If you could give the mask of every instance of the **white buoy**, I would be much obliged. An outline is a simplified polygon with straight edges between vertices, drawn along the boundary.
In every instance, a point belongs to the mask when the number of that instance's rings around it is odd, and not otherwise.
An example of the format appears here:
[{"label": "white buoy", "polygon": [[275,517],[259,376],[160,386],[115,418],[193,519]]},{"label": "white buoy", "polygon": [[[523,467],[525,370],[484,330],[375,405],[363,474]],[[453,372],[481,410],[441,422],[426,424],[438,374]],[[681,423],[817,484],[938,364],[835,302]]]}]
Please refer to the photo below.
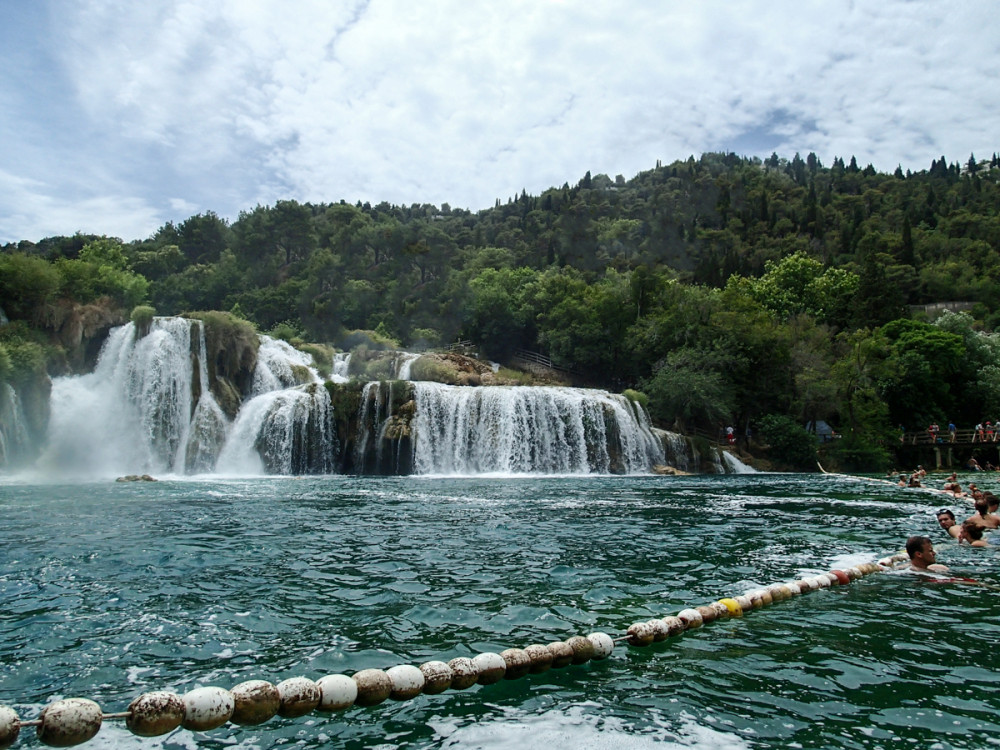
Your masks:
[{"label": "white buoy", "polygon": [[310,713],[318,706],[321,696],[320,689],[314,680],[303,677],[293,677],[283,681],[276,686],[280,696],[280,703],[278,714],[287,718],[297,718]]},{"label": "white buoy", "polygon": [[745,595],[738,595],[734,598],[740,606],[743,612],[745,613],[749,611],[753,608],[753,604],[752,600],[749,596]]},{"label": "white buoy", "polygon": [[426,694],[437,694],[443,692],[452,686],[453,674],[452,670],[446,662],[433,660],[421,664],[419,668],[424,678],[423,692]]},{"label": "white buoy", "polygon": [[57,701],[47,706],[40,714],[40,723],[37,727],[37,737],[43,743],[51,746],[66,747],[82,743],[92,739],[100,730],[102,722],[102,711],[99,705],[91,700],[79,698],[71,698]]},{"label": "white buoy", "polygon": [[20,730],[20,721],[18,716],[14,710],[6,706],[0,706],[0,750],[3,750],[13,744],[17,740]]},{"label": "white buoy", "polygon": [[524,649],[516,648],[505,649],[499,654],[504,661],[505,667],[504,679],[511,680],[518,679],[529,673],[532,665],[531,658]]},{"label": "white buoy", "polygon": [[718,615],[715,609],[708,605],[701,605],[694,608],[702,617],[703,624],[707,624],[713,622],[717,619]]},{"label": "white buoy", "polygon": [[565,641],[573,651],[573,655],[572,664],[577,665],[586,663],[592,659],[594,655],[594,648],[592,643],[584,636],[572,636]]},{"label": "white buoy", "polygon": [[651,644],[654,640],[654,632],[652,626],[647,622],[640,622],[632,624],[627,630],[627,636],[629,644],[636,647],[643,647]]},{"label": "white buoy", "polygon": [[333,712],[345,710],[354,705],[358,692],[357,683],[351,677],[341,674],[335,674],[322,677],[316,682],[321,694],[317,710],[324,712]]},{"label": "white buoy", "polygon": [[673,615],[668,615],[662,618],[661,618],[668,628],[668,635],[672,637],[681,634],[686,628],[685,622],[678,617]]},{"label": "white buoy", "polygon": [[456,657],[448,662],[448,666],[452,671],[453,675],[451,688],[457,690],[463,690],[477,683],[479,671],[477,664],[471,659],[466,657]]},{"label": "white buoy", "polygon": [[717,619],[722,619],[730,617],[731,613],[728,607],[719,600],[708,605],[715,613]]},{"label": "white buoy", "polygon": [[530,672],[534,674],[544,672],[548,670],[552,667],[553,659],[553,653],[544,644],[531,644],[524,649],[531,660],[531,665]]},{"label": "white buoy", "polygon": [[782,585],[790,592],[791,596],[796,596],[801,595],[802,591],[798,584],[795,582],[787,582]]},{"label": "white buoy", "polygon": [[483,652],[473,657],[473,662],[476,666],[479,672],[477,683],[485,685],[494,683],[503,679],[506,670],[506,666],[504,660],[498,653],[492,652]]},{"label": "white buoy", "polygon": [[573,657],[573,649],[564,641],[558,641],[550,643],[546,646],[553,655],[552,668],[562,668],[567,666],[572,663]]},{"label": "white buoy", "polygon": [[681,619],[685,626],[685,629],[689,629],[701,627],[703,624],[703,619],[701,614],[698,610],[691,608],[680,611],[676,616]]},{"label": "white buoy", "polygon": [[250,726],[260,724],[267,721],[278,713],[281,702],[281,696],[277,687],[265,680],[248,680],[233,687],[230,691],[233,697],[234,705],[233,712],[230,719],[234,724]]},{"label": "white buoy", "polygon": [[381,703],[388,699],[392,690],[392,681],[385,671],[376,669],[366,669],[355,673],[352,677],[357,686],[357,694],[355,704],[361,706],[373,706]]},{"label": "white buoy", "polygon": [[418,667],[411,665],[399,665],[386,670],[386,674],[390,677],[392,684],[390,699],[398,701],[410,700],[420,694],[424,686],[424,675]]},{"label": "white buoy", "polygon": [[174,692],[156,691],[140,695],[129,704],[126,726],[134,734],[145,737],[159,736],[174,730],[182,724],[186,710],[183,698]]},{"label": "white buoy", "polygon": [[601,632],[595,632],[590,634],[586,637],[594,647],[594,654],[593,658],[595,661],[604,659],[608,657],[613,653],[614,647],[614,641],[608,634]]},{"label": "white buoy", "polygon": [[234,699],[230,692],[220,687],[209,686],[194,689],[185,694],[183,698],[185,705],[185,716],[181,726],[192,731],[207,731],[221,726],[227,722],[231,716],[234,709]]},{"label": "white buoy", "polygon": [[656,618],[647,622],[653,634],[653,642],[659,642],[666,640],[669,636],[669,627],[662,619]]}]

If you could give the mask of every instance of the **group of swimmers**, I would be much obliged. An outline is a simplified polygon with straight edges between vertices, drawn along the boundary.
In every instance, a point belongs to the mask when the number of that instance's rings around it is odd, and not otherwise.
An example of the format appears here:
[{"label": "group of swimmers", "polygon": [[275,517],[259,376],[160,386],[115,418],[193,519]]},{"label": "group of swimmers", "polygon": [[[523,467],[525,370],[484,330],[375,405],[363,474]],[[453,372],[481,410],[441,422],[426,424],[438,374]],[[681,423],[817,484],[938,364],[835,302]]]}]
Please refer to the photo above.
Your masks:
[{"label": "group of swimmers", "polygon": [[[1000,499],[990,491],[981,491],[974,483],[970,483],[968,493],[962,492],[957,480],[957,476],[954,472],[944,484],[944,491],[952,493],[955,497],[970,497],[973,501],[975,512],[960,523],[951,509],[942,507],[935,515],[939,526],[960,544],[967,544],[972,547],[986,547],[990,546],[984,536],[986,531],[1000,528]],[[906,551],[910,559],[910,569],[921,571],[946,572],[948,567],[935,562],[936,556],[930,537],[915,535],[907,540]]]}]

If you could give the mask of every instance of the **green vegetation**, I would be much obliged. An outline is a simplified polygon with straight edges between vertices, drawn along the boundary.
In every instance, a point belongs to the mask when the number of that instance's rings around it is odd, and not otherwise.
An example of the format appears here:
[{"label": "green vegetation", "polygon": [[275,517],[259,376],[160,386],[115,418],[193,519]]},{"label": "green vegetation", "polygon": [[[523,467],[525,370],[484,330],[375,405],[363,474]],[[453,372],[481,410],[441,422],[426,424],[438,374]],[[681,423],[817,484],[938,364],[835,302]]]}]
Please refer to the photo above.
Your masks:
[{"label": "green vegetation", "polygon": [[[1000,410],[1000,343],[993,332],[1000,320],[1000,157],[949,163],[943,156],[924,171],[883,174],[837,157],[828,168],[815,157],[750,159],[731,154],[708,154],[643,171],[630,180],[597,175],[532,196],[524,192],[480,213],[431,205],[305,204],[287,200],[245,211],[232,224],[210,212],[161,227],[151,238],[132,242],[88,235],[6,245],[0,253],[0,303],[8,317],[37,331],[54,329],[55,306],[104,299],[127,310],[147,302],[164,316],[199,310],[232,310],[223,328],[234,332],[237,356],[221,343],[210,357],[210,366],[241,372],[249,349],[236,330],[238,317],[297,346],[308,340],[361,351],[352,366],[376,377],[386,366],[374,353],[401,345],[419,350],[465,339],[502,365],[519,349],[541,352],[580,383],[614,390],[641,389],[657,424],[716,432],[719,424],[760,425],[765,415],[783,416],[795,425],[826,419],[844,436],[835,447],[845,462],[874,463],[891,445],[893,428],[939,422],[971,424]],[[962,313],[925,315],[921,306],[947,302]]]}]

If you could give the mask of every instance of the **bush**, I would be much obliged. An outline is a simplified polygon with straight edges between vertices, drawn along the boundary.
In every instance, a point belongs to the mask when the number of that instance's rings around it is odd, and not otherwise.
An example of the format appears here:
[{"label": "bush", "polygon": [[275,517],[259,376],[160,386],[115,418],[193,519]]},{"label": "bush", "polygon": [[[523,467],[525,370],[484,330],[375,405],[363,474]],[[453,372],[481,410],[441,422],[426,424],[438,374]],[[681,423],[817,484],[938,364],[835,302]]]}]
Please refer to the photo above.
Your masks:
[{"label": "bush", "polygon": [[266,334],[272,338],[281,340],[294,345],[294,342],[301,342],[303,337],[302,331],[289,321],[284,321],[274,325]]},{"label": "bush", "polygon": [[28,383],[41,376],[45,373],[46,354],[45,349],[42,345],[31,341],[8,341],[4,346],[9,360],[8,381],[17,384]]},{"label": "bush", "polygon": [[759,432],[767,444],[770,458],[791,468],[799,470],[812,470],[816,469],[817,447],[815,436],[791,418],[781,415],[768,415],[759,420]]},{"label": "bush", "polygon": [[13,366],[10,356],[7,351],[6,347],[2,344],[0,344],[0,383],[7,382],[10,378]]},{"label": "bush", "polygon": [[136,328],[141,328],[147,331],[155,316],[156,318],[156,309],[147,305],[139,305],[132,308],[132,314],[130,317]]},{"label": "bush", "polygon": [[441,335],[437,330],[430,328],[414,328],[410,336],[412,350],[419,351],[436,348],[440,346],[441,342]]},{"label": "bush", "polygon": [[459,370],[432,356],[422,356],[414,361],[411,365],[410,376],[411,380],[430,381],[453,385],[459,383]]},{"label": "bush", "polygon": [[298,349],[311,355],[313,359],[313,363],[317,370],[324,378],[328,378],[331,374],[333,370],[334,351],[332,347],[322,344],[309,343],[299,344]]},{"label": "bush", "polygon": [[390,350],[398,348],[398,342],[386,337],[375,331],[355,330],[346,333],[341,339],[335,342],[338,347],[346,351],[351,351],[362,348],[369,350]]},{"label": "bush", "polygon": [[39,258],[19,253],[0,254],[0,296],[7,314],[11,318],[32,319],[37,317],[37,311],[40,306],[54,301],[60,286],[60,276],[53,265]]},{"label": "bush", "polygon": [[648,409],[649,397],[642,392],[631,389],[627,389],[621,394],[630,401],[639,405],[645,410]]}]

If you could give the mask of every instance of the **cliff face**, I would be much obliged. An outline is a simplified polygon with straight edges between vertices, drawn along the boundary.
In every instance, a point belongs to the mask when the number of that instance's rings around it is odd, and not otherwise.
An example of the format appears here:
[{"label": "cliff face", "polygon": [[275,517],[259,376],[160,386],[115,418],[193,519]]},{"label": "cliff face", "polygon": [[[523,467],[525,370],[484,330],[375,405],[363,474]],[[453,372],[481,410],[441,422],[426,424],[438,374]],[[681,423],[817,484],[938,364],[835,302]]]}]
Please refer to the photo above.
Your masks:
[{"label": "cliff face", "polygon": [[[204,328],[206,351],[206,361],[211,391],[220,407],[229,418],[233,419],[239,410],[244,396],[250,392],[260,344],[260,339],[250,323],[224,312],[213,311],[192,313],[186,317],[201,321]],[[196,328],[192,327],[192,354],[197,358],[199,347]]]}]

